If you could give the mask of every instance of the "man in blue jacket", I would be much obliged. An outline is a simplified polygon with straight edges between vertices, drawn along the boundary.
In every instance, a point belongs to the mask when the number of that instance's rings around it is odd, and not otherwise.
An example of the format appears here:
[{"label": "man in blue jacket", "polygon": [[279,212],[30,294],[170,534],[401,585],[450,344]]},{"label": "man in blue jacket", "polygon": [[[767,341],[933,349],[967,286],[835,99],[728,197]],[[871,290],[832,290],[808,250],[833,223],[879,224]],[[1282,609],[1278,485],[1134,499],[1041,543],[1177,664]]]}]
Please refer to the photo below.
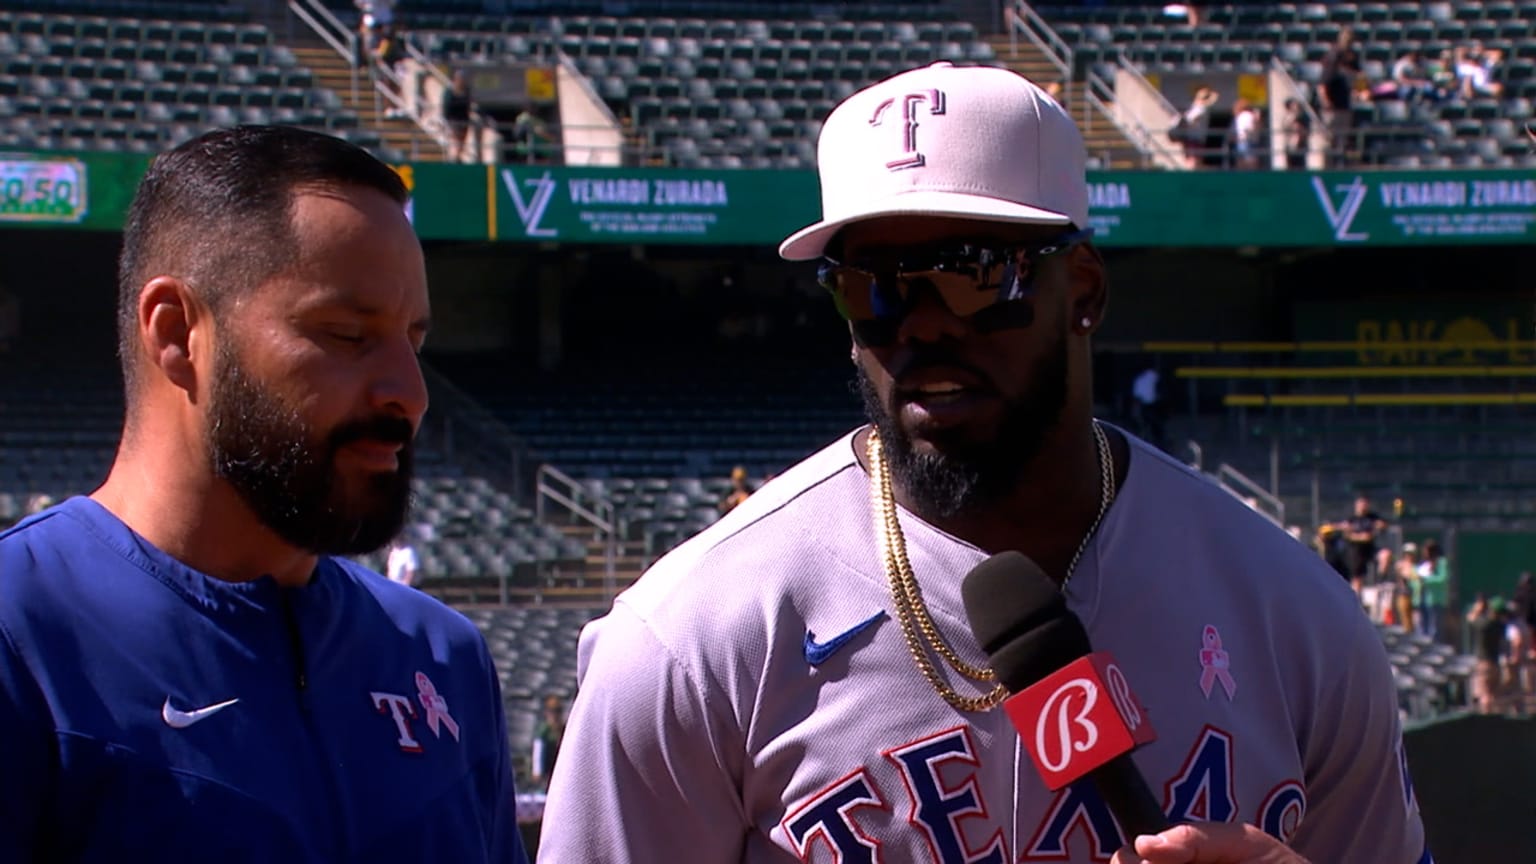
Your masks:
[{"label": "man in blue jacket", "polygon": [[338,557],[378,549],[400,530],[408,508],[412,442],[428,401],[417,359],[429,313],[422,251],[403,210],[407,192],[390,167],[337,138],[280,127],[240,127],[206,134],[155,159],[129,211],[120,264],[118,330],[128,407],[120,450],[105,484],[0,533],[0,862],[137,860],[243,862],[526,862],[515,824],[515,797],[497,676],[482,638],[467,620],[434,600]]}]

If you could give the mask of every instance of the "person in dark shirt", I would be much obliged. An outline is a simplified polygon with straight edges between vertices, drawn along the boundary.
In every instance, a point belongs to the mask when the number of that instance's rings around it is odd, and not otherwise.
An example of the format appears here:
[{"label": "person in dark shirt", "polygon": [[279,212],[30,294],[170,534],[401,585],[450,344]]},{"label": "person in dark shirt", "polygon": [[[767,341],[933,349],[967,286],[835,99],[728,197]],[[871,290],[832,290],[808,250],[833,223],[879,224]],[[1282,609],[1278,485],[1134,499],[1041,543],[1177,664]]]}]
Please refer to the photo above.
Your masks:
[{"label": "person in dark shirt", "polygon": [[449,89],[444,92],[442,100],[442,118],[448,130],[449,138],[448,162],[462,162],[465,153],[472,111],[472,101],[468,78],[461,68],[454,72]]},{"label": "person in dark shirt", "polygon": [[1386,522],[1372,509],[1367,495],[1360,495],[1355,501],[1353,515],[1338,525],[1348,543],[1346,560],[1351,584],[1358,595],[1363,586],[1377,552],[1377,537],[1386,527]]},{"label": "person in dark shirt", "polygon": [[1354,46],[1353,30],[1345,27],[1322,61],[1323,67],[1322,87],[1320,93],[1323,109],[1323,118],[1330,135],[1330,151],[1336,168],[1344,163],[1349,149],[1349,137],[1352,127],[1352,113],[1351,102],[1355,81],[1361,71],[1360,55]]},{"label": "person in dark shirt", "polygon": [[1501,602],[1490,603],[1484,594],[1479,592],[1467,617],[1472,644],[1476,659],[1476,667],[1471,685],[1474,703],[1477,710],[1485,714],[1493,713],[1498,709],[1500,659],[1504,651],[1504,637],[1506,622]]}]

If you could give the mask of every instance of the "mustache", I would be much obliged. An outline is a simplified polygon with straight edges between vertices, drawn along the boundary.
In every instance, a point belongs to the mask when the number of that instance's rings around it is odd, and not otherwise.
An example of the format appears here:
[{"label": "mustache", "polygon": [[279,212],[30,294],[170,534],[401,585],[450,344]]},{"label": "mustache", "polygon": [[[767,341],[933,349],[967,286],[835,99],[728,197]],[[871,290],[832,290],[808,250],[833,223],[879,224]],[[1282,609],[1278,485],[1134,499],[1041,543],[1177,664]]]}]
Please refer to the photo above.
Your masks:
[{"label": "mustache", "polygon": [[909,347],[904,356],[898,359],[889,369],[893,381],[899,382],[912,374],[932,368],[958,369],[991,386],[991,378],[975,365],[965,360],[952,350],[941,343],[925,343],[913,342]]},{"label": "mustache", "polygon": [[385,415],[377,415],[370,417],[349,421],[335,428],[329,437],[331,446],[337,448],[355,441],[373,441],[410,446],[414,437],[414,430],[410,422],[404,418]]}]

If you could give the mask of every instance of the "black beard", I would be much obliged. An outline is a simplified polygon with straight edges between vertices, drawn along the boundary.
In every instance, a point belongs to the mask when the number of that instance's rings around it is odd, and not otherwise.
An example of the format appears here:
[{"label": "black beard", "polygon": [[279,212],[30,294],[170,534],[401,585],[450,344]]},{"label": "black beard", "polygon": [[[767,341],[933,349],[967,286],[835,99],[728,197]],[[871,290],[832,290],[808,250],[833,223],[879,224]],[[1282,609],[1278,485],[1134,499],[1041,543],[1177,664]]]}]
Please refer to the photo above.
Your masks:
[{"label": "black beard", "polygon": [[[856,364],[856,387],[862,399],[866,415],[879,434],[894,483],[904,490],[916,511],[925,517],[946,519],[982,509],[1013,494],[1029,466],[1039,454],[1048,433],[1057,425],[1067,400],[1067,341],[1063,337],[1042,359],[1023,393],[1005,403],[1000,426],[988,440],[978,441],[934,437],[932,450],[919,451],[888,409],[860,364]],[[950,354],[942,349],[928,348],[922,361],[913,367],[948,364]]]},{"label": "black beard", "polygon": [[[275,394],[259,385],[225,348],[218,355],[218,376],[211,394],[208,442],[213,472],[230,483],[263,524],[292,546],[321,555],[358,555],[378,550],[401,531],[409,509],[413,457],[411,424],[403,418],[380,415],[342,424],[326,435],[317,434]],[[370,474],[359,488],[349,489],[335,469],[338,448],[358,439],[400,443],[397,471]]]}]

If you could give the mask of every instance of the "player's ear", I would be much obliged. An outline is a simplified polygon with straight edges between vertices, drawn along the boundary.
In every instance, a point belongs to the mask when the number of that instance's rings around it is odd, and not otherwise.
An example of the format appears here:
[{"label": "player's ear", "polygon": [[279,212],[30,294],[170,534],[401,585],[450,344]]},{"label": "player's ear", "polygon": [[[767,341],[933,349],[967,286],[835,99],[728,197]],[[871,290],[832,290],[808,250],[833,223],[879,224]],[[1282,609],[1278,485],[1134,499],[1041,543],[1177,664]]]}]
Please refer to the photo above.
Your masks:
[{"label": "player's ear", "polygon": [[140,340],[150,366],[174,386],[184,391],[193,402],[198,398],[198,367],[207,351],[204,331],[211,322],[204,306],[185,281],[176,277],[158,276],[146,283],[141,290],[137,310]]},{"label": "player's ear", "polygon": [[1072,326],[1090,332],[1098,327],[1107,311],[1108,297],[1107,279],[1102,257],[1097,249],[1088,243],[1072,248],[1066,259]]}]

